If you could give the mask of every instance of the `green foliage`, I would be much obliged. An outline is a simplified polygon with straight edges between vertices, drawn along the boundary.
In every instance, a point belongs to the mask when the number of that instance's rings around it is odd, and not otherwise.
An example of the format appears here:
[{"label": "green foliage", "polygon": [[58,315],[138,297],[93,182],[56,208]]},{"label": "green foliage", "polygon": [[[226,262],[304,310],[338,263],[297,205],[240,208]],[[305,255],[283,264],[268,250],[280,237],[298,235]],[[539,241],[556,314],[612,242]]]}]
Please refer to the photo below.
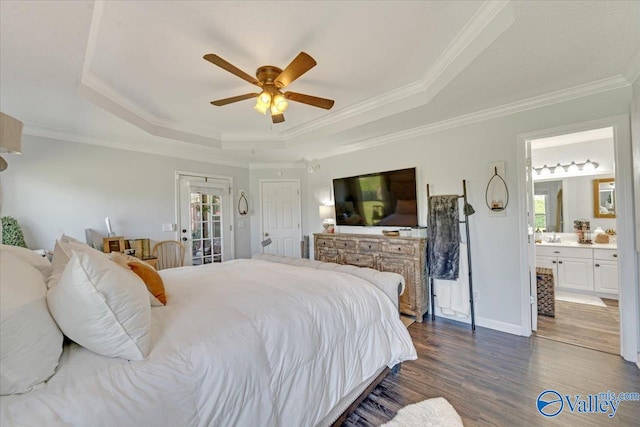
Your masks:
[{"label": "green foliage", "polygon": [[7,216],[1,217],[2,229],[2,243],[8,245],[18,246],[23,247],[27,247],[24,237],[23,232],[18,222],[15,218]]}]

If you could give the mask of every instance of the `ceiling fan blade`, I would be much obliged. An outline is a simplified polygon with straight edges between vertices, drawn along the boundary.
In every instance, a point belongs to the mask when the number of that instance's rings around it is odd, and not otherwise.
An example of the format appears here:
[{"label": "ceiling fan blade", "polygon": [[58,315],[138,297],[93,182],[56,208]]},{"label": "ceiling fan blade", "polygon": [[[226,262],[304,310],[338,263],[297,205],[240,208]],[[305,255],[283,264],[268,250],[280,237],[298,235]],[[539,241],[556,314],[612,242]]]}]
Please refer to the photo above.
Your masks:
[{"label": "ceiling fan blade", "polygon": [[258,93],[250,93],[246,94],[233,97],[212,101],[211,102],[212,105],[218,106],[222,106],[236,102],[248,99],[255,98],[260,94]]},{"label": "ceiling fan blade", "polygon": [[294,92],[285,92],[284,95],[289,100],[306,104],[316,107],[322,108],[328,110],[332,108],[334,104],[334,100],[323,98],[313,96]]},{"label": "ceiling fan blade", "polygon": [[280,114],[273,114],[271,115],[272,121],[274,124],[281,123],[285,121],[284,116],[281,112]]},{"label": "ceiling fan blade", "polygon": [[217,66],[257,86],[261,86],[259,81],[254,77],[246,73],[215,54],[206,54],[203,58],[208,61]]},{"label": "ceiling fan blade", "polygon": [[304,52],[301,52],[280,74],[275,80],[275,85],[279,88],[285,87],[315,66],[317,63],[311,56]]}]

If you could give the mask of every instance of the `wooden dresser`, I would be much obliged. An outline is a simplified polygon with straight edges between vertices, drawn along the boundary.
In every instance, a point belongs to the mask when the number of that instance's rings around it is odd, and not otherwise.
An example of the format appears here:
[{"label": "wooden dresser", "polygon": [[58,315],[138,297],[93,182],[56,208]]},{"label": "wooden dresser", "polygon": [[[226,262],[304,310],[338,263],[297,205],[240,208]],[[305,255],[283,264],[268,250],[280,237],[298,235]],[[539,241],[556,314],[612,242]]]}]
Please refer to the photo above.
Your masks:
[{"label": "wooden dresser", "polygon": [[404,237],[388,237],[381,235],[353,234],[323,234],[314,234],[314,247],[315,259],[321,261],[352,265],[401,274],[405,279],[405,292],[400,297],[399,303],[401,312],[415,317],[417,322],[421,322],[424,314],[428,309],[428,300],[426,280],[426,238]]}]

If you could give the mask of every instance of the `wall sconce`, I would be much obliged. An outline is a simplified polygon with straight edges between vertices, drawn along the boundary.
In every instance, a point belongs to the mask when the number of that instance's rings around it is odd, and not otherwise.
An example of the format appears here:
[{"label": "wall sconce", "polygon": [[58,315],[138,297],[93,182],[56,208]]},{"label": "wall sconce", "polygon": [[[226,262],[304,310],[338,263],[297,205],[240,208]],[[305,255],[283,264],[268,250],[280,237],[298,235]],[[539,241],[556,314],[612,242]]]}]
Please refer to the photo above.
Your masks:
[{"label": "wall sconce", "polygon": [[566,173],[591,172],[599,167],[599,164],[597,162],[593,162],[588,159],[583,163],[577,163],[573,161],[569,164],[561,165],[563,164],[558,163],[554,166],[549,167],[546,164],[542,167],[534,167],[533,169],[536,173],[539,176],[558,175]]},{"label": "wall sconce", "polygon": [[[21,154],[21,142],[23,123],[20,121],[4,113],[0,113],[0,153],[14,153]],[[5,170],[8,166],[8,165],[4,158],[0,157],[0,172]]]},{"label": "wall sconce", "polygon": [[334,229],[334,207],[330,205],[319,205],[319,213],[320,219],[324,220],[323,224],[324,232],[327,233],[332,233]]}]

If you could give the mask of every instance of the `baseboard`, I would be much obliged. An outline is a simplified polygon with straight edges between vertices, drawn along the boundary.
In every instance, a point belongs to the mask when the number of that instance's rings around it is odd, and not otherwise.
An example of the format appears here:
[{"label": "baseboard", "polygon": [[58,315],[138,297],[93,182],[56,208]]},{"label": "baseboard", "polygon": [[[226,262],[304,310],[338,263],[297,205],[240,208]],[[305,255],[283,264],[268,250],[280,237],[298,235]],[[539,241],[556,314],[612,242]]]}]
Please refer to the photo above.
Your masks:
[{"label": "baseboard", "polygon": [[[476,326],[479,326],[515,335],[522,336],[528,336],[531,334],[524,335],[522,326],[480,317],[476,317]],[[436,309],[436,316],[467,324],[471,323],[470,317],[466,318],[443,315],[437,307]]]},{"label": "baseboard", "polygon": [[476,317],[476,325],[479,326],[519,336],[523,336],[523,330],[522,325],[517,325],[485,318]]}]

